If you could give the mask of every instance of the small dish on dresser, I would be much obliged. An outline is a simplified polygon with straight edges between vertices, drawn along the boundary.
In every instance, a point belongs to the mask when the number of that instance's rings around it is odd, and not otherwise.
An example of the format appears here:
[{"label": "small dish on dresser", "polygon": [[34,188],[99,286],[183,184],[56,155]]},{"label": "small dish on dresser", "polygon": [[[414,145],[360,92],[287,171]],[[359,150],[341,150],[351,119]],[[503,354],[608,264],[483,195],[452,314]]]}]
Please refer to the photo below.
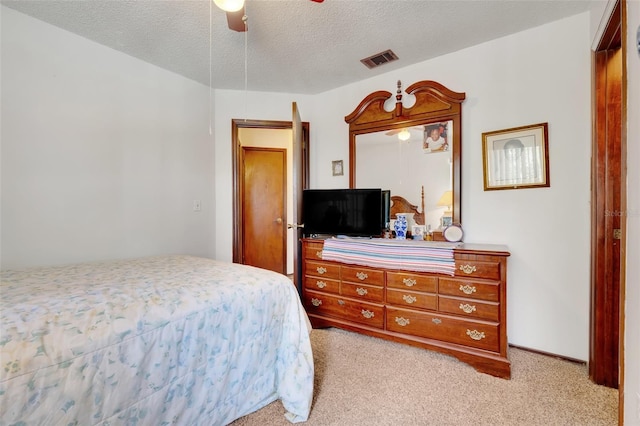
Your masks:
[{"label": "small dish on dresser", "polygon": [[458,242],[462,241],[464,234],[462,228],[459,224],[451,224],[444,229],[442,234],[446,241],[453,242]]}]

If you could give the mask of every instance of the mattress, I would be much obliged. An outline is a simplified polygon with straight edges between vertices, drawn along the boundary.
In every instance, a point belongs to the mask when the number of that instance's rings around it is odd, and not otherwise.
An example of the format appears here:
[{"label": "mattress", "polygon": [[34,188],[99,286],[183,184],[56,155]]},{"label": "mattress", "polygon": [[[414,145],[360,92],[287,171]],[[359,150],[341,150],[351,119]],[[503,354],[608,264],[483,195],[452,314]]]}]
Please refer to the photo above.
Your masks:
[{"label": "mattress", "polygon": [[253,267],[188,256],[160,256],[133,260],[8,271],[2,271],[0,311],[1,320],[0,351],[0,424],[53,425],[129,424],[142,425],[225,425],[280,398],[291,422],[302,422],[308,418],[312,399],[314,367],[309,336],[308,320],[292,282],[283,275]]}]

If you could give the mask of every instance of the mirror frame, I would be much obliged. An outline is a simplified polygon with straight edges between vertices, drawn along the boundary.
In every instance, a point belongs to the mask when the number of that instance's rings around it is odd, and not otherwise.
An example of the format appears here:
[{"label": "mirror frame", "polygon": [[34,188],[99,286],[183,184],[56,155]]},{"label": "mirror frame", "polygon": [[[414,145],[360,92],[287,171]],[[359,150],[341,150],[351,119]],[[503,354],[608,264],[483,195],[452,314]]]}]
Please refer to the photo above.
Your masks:
[{"label": "mirror frame", "polygon": [[392,93],[385,91],[377,91],[370,94],[363,99],[353,112],[346,116],[345,120],[349,125],[349,187],[354,189],[356,180],[356,139],[357,135],[421,125],[439,121],[453,121],[452,161],[453,223],[461,223],[461,119],[461,105],[467,95],[463,92],[454,92],[441,84],[434,81],[426,80],[417,82],[407,87],[406,93],[415,96],[415,103],[410,107],[403,107],[402,98],[401,80],[397,80],[397,87],[395,108],[390,111],[384,109],[385,103],[391,99]]}]

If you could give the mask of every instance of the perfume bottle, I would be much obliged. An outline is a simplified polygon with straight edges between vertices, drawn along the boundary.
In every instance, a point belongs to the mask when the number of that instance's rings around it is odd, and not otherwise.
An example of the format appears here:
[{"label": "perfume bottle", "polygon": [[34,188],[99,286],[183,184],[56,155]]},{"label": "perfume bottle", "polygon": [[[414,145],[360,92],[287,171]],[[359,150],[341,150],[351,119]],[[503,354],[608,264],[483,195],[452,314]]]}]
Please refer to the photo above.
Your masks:
[{"label": "perfume bottle", "polygon": [[431,228],[431,225],[427,225],[427,231],[425,232],[424,239],[428,241],[432,241],[433,239],[433,232]]}]

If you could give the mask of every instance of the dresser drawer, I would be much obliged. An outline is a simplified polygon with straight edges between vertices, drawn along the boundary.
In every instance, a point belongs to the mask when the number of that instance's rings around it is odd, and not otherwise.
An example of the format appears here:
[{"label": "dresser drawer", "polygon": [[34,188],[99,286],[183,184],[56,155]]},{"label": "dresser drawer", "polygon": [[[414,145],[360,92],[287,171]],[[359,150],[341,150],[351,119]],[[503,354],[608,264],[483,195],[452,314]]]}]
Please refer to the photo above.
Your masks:
[{"label": "dresser drawer", "polygon": [[471,317],[493,321],[499,321],[499,304],[496,302],[487,302],[470,299],[459,298],[446,296],[438,296],[438,310],[441,312],[446,312]]},{"label": "dresser drawer", "polygon": [[467,298],[479,299],[499,302],[500,284],[496,282],[495,283],[471,280],[459,279],[439,278],[439,294],[449,295]]},{"label": "dresser drawer", "polygon": [[393,272],[387,272],[387,286],[393,288],[409,289],[418,291],[431,292],[435,293],[437,288],[438,278],[433,276],[428,276],[415,273]]},{"label": "dresser drawer", "polygon": [[437,310],[437,296],[434,294],[407,291],[405,290],[393,289],[387,288],[387,303],[398,306],[404,306],[412,308],[416,308],[433,310]]},{"label": "dresser drawer", "polygon": [[386,324],[387,330],[437,340],[498,352],[500,351],[499,340],[499,328],[497,323],[482,321],[475,321],[453,317],[446,315],[440,315],[424,312],[395,308],[387,306],[387,319]]},{"label": "dresser drawer", "polygon": [[383,286],[373,286],[362,284],[349,283],[343,282],[341,290],[341,294],[346,297],[350,297],[360,299],[378,302],[383,302]]},{"label": "dresser drawer", "polygon": [[324,242],[322,241],[314,241],[310,242],[308,241],[303,245],[304,249],[304,255],[303,255],[305,259],[314,260],[322,260],[322,253]]},{"label": "dresser drawer", "polygon": [[341,278],[343,282],[346,281],[354,283],[359,283],[384,286],[384,272],[381,270],[377,270],[364,267],[354,266],[356,267],[348,266],[341,266]]},{"label": "dresser drawer", "polygon": [[340,293],[340,284],[339,280],[335,280],[322,277],[309,276],[305,276],[304,281],[304,285],[306,289],[311,290],[321,291],[333,293],[338,294]]},{"label": "dresser drawer", "polygon": [[455,259],[455,263],[456,267],[455,272],[455,276],[463,277],[482,278],[497,280],[500,280],[500,262],[487,262],[474,260],[460,259]]},{"label": "dresser drawer", "polygon": [[310,261],[306,260],[305,263],[305,275],[339,280],[340,278],[340,267],[339,265],[326,262],[320,262]]},{"label": "dresser drawer", "polygon": [[382,329],[384,325],[384,307],[380,304],[376,304],[360,302],[354,300],[311,291],[306,291],[304,297],[304,305],[308,313],[328,316],[359,323]]}]

